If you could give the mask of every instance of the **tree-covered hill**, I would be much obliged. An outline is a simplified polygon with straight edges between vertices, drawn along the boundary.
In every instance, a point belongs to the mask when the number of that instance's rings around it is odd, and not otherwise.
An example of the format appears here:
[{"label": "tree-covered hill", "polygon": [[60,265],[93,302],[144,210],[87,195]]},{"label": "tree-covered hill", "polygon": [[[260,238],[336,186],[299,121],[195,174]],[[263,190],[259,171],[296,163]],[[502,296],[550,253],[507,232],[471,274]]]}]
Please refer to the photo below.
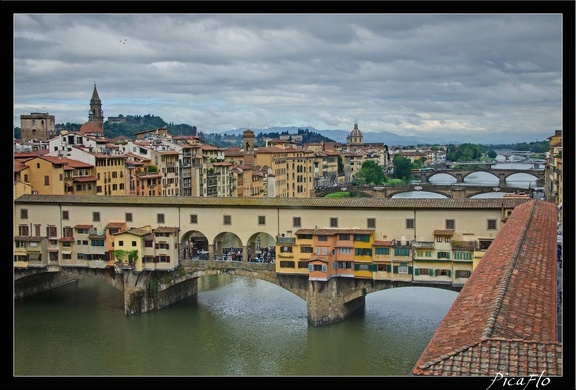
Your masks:
[{"label": "tree-covered hill", "polygon": [[[266,145],[266,140],[272,140],[285,139],[294,142],[299,145],[306,143],[325,142],[335,142],[335,141],[320,134],[312,132],[307,129],[298,129],[297,133],[290,133],[287,131],[280,132],[258,133],[255,137],[255,147],[262,147]],[[224,148],[231,147],[240,147],[242,144],[242,134],[232,134],[206,133],[200,132],[200,138],[204,143]]]},{"label": "tree-covered hill", "polygon": [[[111,124],[107,119],[104,123],[104,135],[110,138],[114,138],[123,136],[132,139],[136,139],[136,134],[143,131],[166,127],[169,134],[174,135],[199,136],[203,143],[223,148],[234,147],[240,147],[242,144],[242,134],[237,135],[199,132],[196,126],[192,126],[187,124],[180,124],[168,123],[158,116],[150,115],[131,115],[123,116],[121,113]],[[294,137],[287,131],[282,132],[260,133],[256,136],[256,146],[264,146],[267,139],[279,139],[283,136],[289,136],[286,138],[299,144],[318,142],[334,142],[333,140],[322,135],[305,129],[298,129],[297,133],[298,137]],[[82,124],[68,122],[64,123],[56,124],[56,131],[59,132],[64,130],[74,132],[79,131]],[[14,138],[21,139],[21,129],[15,126],[14,131]],[[123,122],[118,124],[118,119]]]}]

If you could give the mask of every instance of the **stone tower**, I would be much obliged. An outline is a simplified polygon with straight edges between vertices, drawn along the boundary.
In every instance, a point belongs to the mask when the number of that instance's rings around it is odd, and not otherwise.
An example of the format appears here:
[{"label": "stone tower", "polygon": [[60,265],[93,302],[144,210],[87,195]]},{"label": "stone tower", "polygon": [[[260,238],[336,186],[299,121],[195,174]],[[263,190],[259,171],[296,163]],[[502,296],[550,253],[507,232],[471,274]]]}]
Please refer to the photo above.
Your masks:
[{"label": "stone tower", "polygon": [[55,126],[55,117],[46,113],[32,113],[29,115],[20,115],[21,129],[21,138],[23,142],[38,141],[46,141],[52,138],[56,135]]},{"label": "stone tower", "polygon": [[243,133],[243,138],[241,150],[243,150],[244,154],[244,162],[248,165],[253,164],[254,160],[254,150],[255,138],[253,130],[246,129]]},{"label": "stone tower", "polygon": [[96,84],[94,86],[92,97],[90,101],[89,122],[99,122],[103,124],[104,120],[103,112],[102,108],[102,104],[97,91]]},{"label": "stone tower", "polygon": [[96,136],[104,136],[104,119],[102,107],[102,103],[100,99],[96,87],[95,83],[92,95],[92,97],[90,100],[89,120],[82,125],[79,132],[85,134],[90,134]]}]

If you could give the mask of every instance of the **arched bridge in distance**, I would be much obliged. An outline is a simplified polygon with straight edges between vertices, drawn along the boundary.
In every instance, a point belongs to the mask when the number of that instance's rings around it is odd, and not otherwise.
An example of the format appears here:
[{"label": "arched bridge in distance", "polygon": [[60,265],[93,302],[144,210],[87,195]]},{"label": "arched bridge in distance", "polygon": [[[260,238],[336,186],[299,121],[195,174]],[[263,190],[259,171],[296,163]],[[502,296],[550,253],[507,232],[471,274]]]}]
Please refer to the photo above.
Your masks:
[{"label": "arched bridge in distance", "polygon": [[417,184],[389,185],[379,186],[347,186],[327,187],[315,190],[315,197],[324,197],[330,193],[339,192],[349,192],[353,195],[354,193],[362,196],[380,198],[390,198],[397,194],[418,191],[436,193],[447,197],[460,199],[465,198],[470,198],[476,195],[495,192],[512,193],[518,193],[523,192],[530,195],[533,190],[528,190],[524,188],[514,187],[484,186],[454,184],[440,185],[429,183],[419,183]]},{"label": "arched bridge in distance", "polygon": [[[508,178],[516,174],[522,173],[534,176],[538,184],[537,186],[542,186],[545,178],[545,173],[543,169],[492,169],[488,167],[478,167],[473,169],[453,169],[451,168],[441,169],[429,172],[422,172],[414,173],[413,176],[420,179],[423,183],[427,183],[431,177],[440,174],[445,174],[454,177],[457,183],[464,183],[466,177],[474,173],[481,172],[490,174],[497,178],[498,178],[500,186],[505,186]],[[482,163],[469,163],[469,165],[474,166],[482,165]]]}]

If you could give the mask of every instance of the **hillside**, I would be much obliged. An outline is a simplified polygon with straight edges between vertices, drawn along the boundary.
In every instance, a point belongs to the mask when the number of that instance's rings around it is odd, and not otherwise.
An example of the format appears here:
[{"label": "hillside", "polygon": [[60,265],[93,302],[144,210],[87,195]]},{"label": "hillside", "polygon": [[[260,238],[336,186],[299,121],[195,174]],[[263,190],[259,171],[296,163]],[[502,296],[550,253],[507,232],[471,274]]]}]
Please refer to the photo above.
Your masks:
[{"label": "hillside", "polygon": [[[424,136],[406,136],[386,131],[376,132],[363,132],[363,139],[365,143],[381,143],[390,146],[434,145],[463,144],[467,143],[488,145],[492,144],[507,145],[545,141],[554,132],[552,131],[528,136],[521,133],[492,133],[476,134],[464,131],[451,134],[431,134]],[[123,123],[105,123],[105,136],[112,138],[123,136],[134,139],[136,133],[165,126],[170,134],[200,136],[203,142],[220,147],[228,147],[241,146],[242,133],[248,128],[239,128],[216,133],[200,133],[195,125],[167,123],[162,118],[152,115],[125,115],[118,116],[127,120]],[[319,130],[312,127],[273,127],[264,129],[249,129],[255,132],[257,145],[265,145],[265,138],[278,139],[283,135],[293,134],[302,136],[302,142],[331,142],[346,143],[346,138],[352,130]],[[57,130],[79,131],[82,124],[57,124]],[[20,128],[14,127],[14,138],[20,139]]]}]

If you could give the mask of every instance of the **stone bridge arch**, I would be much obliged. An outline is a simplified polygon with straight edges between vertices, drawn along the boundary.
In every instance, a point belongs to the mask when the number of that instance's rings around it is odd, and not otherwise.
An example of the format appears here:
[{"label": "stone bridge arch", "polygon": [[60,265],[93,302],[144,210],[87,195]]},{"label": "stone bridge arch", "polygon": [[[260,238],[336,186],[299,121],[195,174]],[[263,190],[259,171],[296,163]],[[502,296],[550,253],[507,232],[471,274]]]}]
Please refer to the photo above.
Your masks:
[{"label": "stone bridge arch", "polygon": [[[201,231],[197,230],[190,230],[185,232],[181,235],[180,242],[180,249],[179,253],[180,259],[184,260],[193,259],[201,259],[200,255],[204,253],[207,254],[209,250],[209,243],[208,239]],[[207,260],[207,255],[206,256],[205,260]]]},{"label": "stone bridge arch", "polygon": [[[514,176],[520,174],[524,174],[531,175],[537,182],[542,179],[540,177],[540,176],[530,172],[519,172],[515,173],[511,173],[506,175],[505,177],[505,181],[507,181],[513,177]],[[513,179],[512,181],[514,181]]]},{"label": "stone bridge arch", "polygon": [[[245,257],[246,261],[251,262],[256,261],[256,259],[262,260],[264,256],[269,260],[275,260],[275,255],[276,239],[270,234],[266,232],[261,231],[253,234],[249,237],[245,251],[248,253]],[[268,249],[271,247],[275,249],[271,253]]]},{"label": "stone bridge arch", "polygon": [[543,182],[544,178],[544,170],[528,169],[491,169],[488,167],[479,167],[479,168],[459,170],[460,169],[443,169],[432,172],[422,172],[414,174],[414,176],[420,178],[421,182],[428,183],[430,178],[439,174],[445,174],[454,177],[457,183],[463,183],[466,177],[474,173],[483,172],[495,176],[501,185],[506,183],[507,178],[513,175],[522,173],[531,175],[535,178],[537,182]]},{"label": "stone bridge arch", "polygon": [[377,292],[387,290],[392,288],[413,287],[426,287],[445,290],[456,292],[460,292],[463,286],[454,285],[451,283],[447,284],[431,283],[415,283],[412,281],[408,281],[380,280],[365,280],[364,286],[362,286],[362,292],[366,295]]},{"label": "stone bridge arch", "polygon": [[434,188],[424,188],[424,187],[420,190],[416,189],[412,188],[413,189],[408,189],[394,193],[390,198],[393,199],[396,195],[401,194],[412,192],[421,192],[432,193],[440,195],[445,198],[450,198],[450,195],[448,195],[444,192],[441,190],[434,190]]},{"label": "stone bridge arch", "polygon": [[[237,258],[244,258],[243,252],[244,244],[240,238],[236,233],[229,231],[219,233],[215,236],[212,242],[212,256],[209,255],[209,259],[226,260],[237,260]],[[240,254],[238,256],[237,254],[239,250]]]},{"label": "stone bridge arch", "polygon": [[259,270],[243,268],[229,267],[223,267],[219,268],[209,268],[199,274],[198,277],[205,276],[220,275],[224,274],[240,276],[252,278],[268,282],[280,287],[288,291],[306,301],[307,297],[308,280],[308,276],[288,275],[277,274],[275,271]]},{"label": "stone bridge arch", "polygon": [[466,178],[476,173],[484,173],[488,174],[494,178],[495,180],[499,181],[501,180],[500,176],[493,171],[487,169],[483,169],[481,168],[479,169],[472,170],[470,171],[466,171],[462,176],[462,182],[465,182]]}]

